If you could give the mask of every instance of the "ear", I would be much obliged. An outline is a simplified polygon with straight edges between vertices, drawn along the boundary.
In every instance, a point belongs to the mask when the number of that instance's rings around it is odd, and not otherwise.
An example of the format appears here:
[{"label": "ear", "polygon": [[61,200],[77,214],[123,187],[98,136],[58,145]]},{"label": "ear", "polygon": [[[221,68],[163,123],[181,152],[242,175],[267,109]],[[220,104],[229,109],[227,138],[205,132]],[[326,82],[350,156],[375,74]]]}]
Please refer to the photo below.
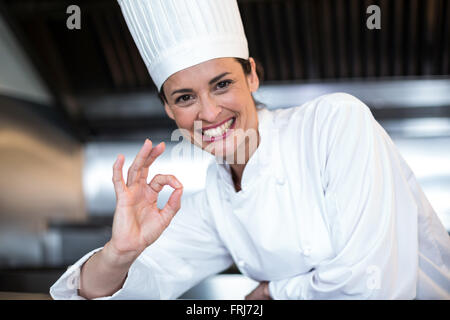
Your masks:
[{"label": "ear", "polygon": [[175,120],[175,118],[172,110],[168,104],[166,103],[168,102],[164,102],[164,107],[166,112],[170,119],[171,118],[173,120]]},{"label": "ear", "polygon": [[248,84],[251,92],[255,92],[258,90],[259,86],[259,78],[256,71],[256,65],[255,61],[252,57],[248,57],[250,58],[248,59],[251,65],[251,72],[247,77]]}]

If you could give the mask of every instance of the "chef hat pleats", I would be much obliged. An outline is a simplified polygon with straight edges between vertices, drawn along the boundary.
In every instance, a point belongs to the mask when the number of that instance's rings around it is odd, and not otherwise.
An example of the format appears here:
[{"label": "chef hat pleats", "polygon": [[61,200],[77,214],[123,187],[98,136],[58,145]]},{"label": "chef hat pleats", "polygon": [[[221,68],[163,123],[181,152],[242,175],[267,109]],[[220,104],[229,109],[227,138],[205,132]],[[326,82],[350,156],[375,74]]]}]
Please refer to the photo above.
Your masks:
[{"label": "chef hat pleats", "polygon": [[247,41],[238,7],[237,0],[118,0],[125,20],[138,49],[155,84],[159,90],[170,75],[187,68],[211,59],[225,57],[232,57],[248,59],[249,55]]}]

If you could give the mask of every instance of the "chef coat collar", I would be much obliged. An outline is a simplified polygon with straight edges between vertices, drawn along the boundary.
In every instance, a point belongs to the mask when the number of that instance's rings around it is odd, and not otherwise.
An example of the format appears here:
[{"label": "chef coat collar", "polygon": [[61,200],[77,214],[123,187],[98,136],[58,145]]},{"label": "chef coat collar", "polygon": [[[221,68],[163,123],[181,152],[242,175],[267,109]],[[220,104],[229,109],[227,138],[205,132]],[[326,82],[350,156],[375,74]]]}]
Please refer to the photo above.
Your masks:
[{"label": "chef coat collar", "polygon": [[[273,117],[272,111],[271,111],[265,107],[257,109],[258,119],[258,130],[260,137],[259,145],[250,158],[244,169],[241,181],[241,188],[242,190],[237,193],[246,192],[252,185],[256,183],[259,177],[268,169],[269,165],[272,161],[273,152],[271,152],[271,133]],[[231,174],[231,169],[229,164],[225,162],[223,163],[219,163],[216,158],[216,164],[218,168],[219,175],[226,188],[236,194]]]}]

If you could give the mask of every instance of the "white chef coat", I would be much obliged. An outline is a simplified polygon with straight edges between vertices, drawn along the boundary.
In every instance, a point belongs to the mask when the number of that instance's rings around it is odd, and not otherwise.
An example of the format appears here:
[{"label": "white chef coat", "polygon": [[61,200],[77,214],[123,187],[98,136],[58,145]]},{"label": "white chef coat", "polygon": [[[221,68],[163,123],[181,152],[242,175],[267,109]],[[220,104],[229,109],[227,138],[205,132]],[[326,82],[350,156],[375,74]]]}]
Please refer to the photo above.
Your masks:
[{"label": "white chef coat", "polygon": [[[336,93],[321,96],[298,107],[274,110],[258,109],[260,144],[246,165],[241,182],[242,191],[235,192],[228,164],[212,163],[208,169],[205,189],[182,199],[181,209],[159,239],[145,250],[132,265],[123,287],[111,296],[100,299],[175,299],[208,276],[223,271],[234,262],[244,275],[258,281],[269,281],[269,293],[275,299],[450,299],[450,238],[425,196],[414,175],[383,128],[376,122],[367,106],[355,97],[344,93]],[[76,288],[80,267],[99,248],[87,254],[66,271],[50,290],[52,298],[79,299]]]}]

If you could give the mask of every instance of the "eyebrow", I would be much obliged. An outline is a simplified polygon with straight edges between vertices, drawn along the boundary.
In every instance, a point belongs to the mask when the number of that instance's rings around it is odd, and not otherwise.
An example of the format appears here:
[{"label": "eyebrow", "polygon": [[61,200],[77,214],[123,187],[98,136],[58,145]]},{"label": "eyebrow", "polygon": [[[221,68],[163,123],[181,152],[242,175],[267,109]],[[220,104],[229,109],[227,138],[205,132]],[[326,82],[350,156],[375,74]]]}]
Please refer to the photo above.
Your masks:
[{"label": "eyebrow", "polygon": [[[208,83],[210,85],[217,81],[223,77],[231,73],[229,72],[225,72],[223,73],[218,75],[211,79]],[[187,88],[182,88],[184,89],[179,89],[172,92],[171,95],[171,96],[177,93],[188,93],[193,91],[193,89]]]}]

